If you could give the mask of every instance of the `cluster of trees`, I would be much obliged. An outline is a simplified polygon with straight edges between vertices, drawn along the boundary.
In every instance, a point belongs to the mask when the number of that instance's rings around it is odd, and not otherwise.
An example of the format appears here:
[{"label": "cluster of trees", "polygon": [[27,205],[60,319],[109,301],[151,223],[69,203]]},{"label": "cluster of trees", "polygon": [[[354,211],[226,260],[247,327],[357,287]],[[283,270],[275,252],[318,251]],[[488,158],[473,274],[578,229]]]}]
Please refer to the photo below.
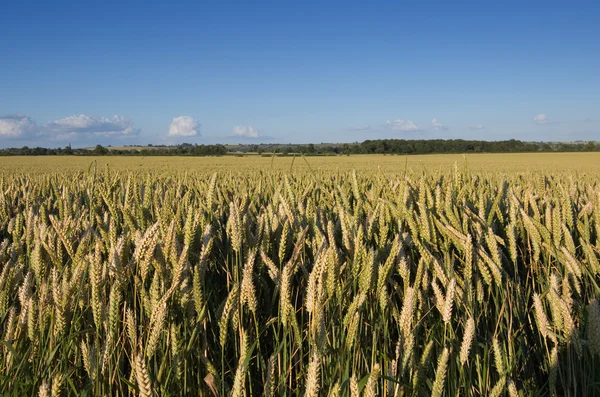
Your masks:
[{"label": "cluster of trees", "polygon": [[0,150],[0,155],[4,156],[19,155],[45,156],[46,155],[72,155],[77,153],[77,149],[73,150],[70,146],[63,148],[53,148],[55,149],[38,147],[30,148],[26,146],[20,148],[9,148]]},{"label": "cluster of trees", "polygon": [[257,145],[255,144],[244,146],[234,150],[238,152],[252,152],[260,154],[267,153],[278,153],[282,154],[301,153],[310,155],[317,154],[341,154],[340,145],[333,146],[329,145],[323,145],[317,146],[313,143],[306,145],[291,144],[285,145],[281,144],[267,145]]},{"label": "cluster of trees", "polygon": [[351,152],[360,153],[416,154],[443,153],[502,153],[525,152],[562,152],[595,151],[599,149],[595,142],[561,143],[525,142],[517,140],[493,141],[457,140],[367,140],[356,146],[350,148]]},{"label": "cluster of trees", "polygon": [[58,148],[52,149],[39,147],[31,148],[25,146],[21,148],[0,149],[0,156],[32,156],[55,155],[83,155],[88,156],[92,155],[99,156],[109,155],[114,156],[179,156],[183,155],[196,156],[217,156],[227,154],[227,148],[223,145],[200,145],[183,144],[175,146],[150,146],[142,148],[124,148],[120,149],[112,148],[108,148],[98,144],[94,149],[73,149],[70,145],[64,148]]},{"label": "cluster of trees", "polygon": [[385,140],[367,140],[361,143],[332,145],[332,144],[310,145],[277,145],[267,148],[257,145],[249,145],[240,150],[244,152],[272,153],[272,152],[285,154],[294,153],[301,153],[308,155],[355,154],[423,154],[446,153],[507,153],[530,152],[570,152],[599,151],[600,147],[594,142],[556,143],[534,142],[525,142],[517,140],[496,141],[456,140],[416,140],[389,139]]},{"label": "cluster of trees", "polygon": [[[529,152],[569,152],[600,151],[600,146],[594,142],[555,143],[535,142],[525,142],[517,140],[496,141],[456,140],[415,140],[388,139],[384,140],[367,140],[361,143],[345,144],[298,145],[292,144],[252,145],[242,146],[232,150],[233,152],[274,153],[284,154],[301,153],[308,155],[369,154],[422,154],[445,153],[506,153]],[[64,148],[51,149],[38,147],[32,148],[26,147],[4,149],[0,150],[0,156],[21,155],[118,155],[167,156],[181,155],[198,156],[218,156],[228,154],[228,149],[223,145],[194,145],[185,143],[175,146],[154,146],[123,148],[108,148],[98,145],[93,149],[72,149],[70,145]]]},{"label": "cluster of trees", "polygon": [[[181,144],[172,149],[154,148],[149,151],[156,155],[158,151],[159,155],[180,155],[203,156],[218,156],[227,154],[228,150],[225,146],[220,144],[212,145],[201,145]],[[162,153],[166,151],[167,153]]]}]

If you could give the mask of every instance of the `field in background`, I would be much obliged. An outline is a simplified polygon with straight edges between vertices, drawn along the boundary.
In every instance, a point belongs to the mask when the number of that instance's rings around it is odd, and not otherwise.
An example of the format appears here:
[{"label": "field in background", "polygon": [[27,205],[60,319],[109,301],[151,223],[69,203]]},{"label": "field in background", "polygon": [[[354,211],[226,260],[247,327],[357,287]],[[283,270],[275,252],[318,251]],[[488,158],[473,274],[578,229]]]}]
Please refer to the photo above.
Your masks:
[{"label": "field in background", "polygon": [[408,172],[428,172],[447,171],[457,164],[462,168],[466,165],[469,170],[476,172],[515,172],[519,173],[542,172],[598,172],[600,168],[600,153],[541,153],[539,154],[470,154],[465,156],[456,154],[402,156],[390,155],[366,155],[307,157],[294,156],[265,157],[253,155],[242,157],[229,156],[215,157],[112,157],[108,156],[86,157],[54,157],[50,156],[0,157],[0,171],[9,173],[18,172],[30,173],[70,171],[87,171],[95,161],[98,169],[103,169],[108,165],[110,169],[149,172],[210,172],[217,171],[238,173],[251,172],[259,170],[308,171],[310,166],[314,171],[348,171],[354,169],[360,172],[376,172],[380,169],[386,173],[403,174],[406,168]]},{"label": "field in background", "polygon": [[597,153],[480,155],[292,157],[3,157],[0,164],[0,395],[124,395],[341,396],[463,396],[600,395],[600,161]]}]

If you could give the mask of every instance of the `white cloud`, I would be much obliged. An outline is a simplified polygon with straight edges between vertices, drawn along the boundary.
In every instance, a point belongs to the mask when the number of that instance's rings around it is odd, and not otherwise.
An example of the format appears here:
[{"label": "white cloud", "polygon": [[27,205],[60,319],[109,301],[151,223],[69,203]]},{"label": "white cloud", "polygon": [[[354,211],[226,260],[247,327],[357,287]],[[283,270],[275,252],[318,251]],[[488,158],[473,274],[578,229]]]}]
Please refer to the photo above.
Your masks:
[{"label": "white cloud", "polygon": [[408,120],[397,119],[392,121],[388,120],[386,121],[385,126],[394,130],[405,132],[412,132],[421,131],[423,130],[412,121]]},{"label": "white cloud", "polygon": [[98,117],[81,114],[70,116],[57,120],[46,123],[44,127],[46,133],[58,139],[62,139],[82,137],[96,137],[100,136],[105,137],[132,136],[138,135],[140,131],[138,128],[134,128],[132,121],[126,117],[116,115],[111,118],[103,117]]},{"label": "white cloud", "polygon": [[485,127],[481,124],[476,124],[478,125],[473,125],[469,127],[472,130],[483,130]]},{"label": "white cloud", "polygon": [[175,137],[175,136],[188,137],[200,136],[200,125],[197,120],[190,116],[180,116],[178,117],[174,117],[170,125],[168,136]]},{"label": "white cloud", "polygon": [[434,118],[431,123],[433,128],[438,131],[446,131],[448,128],[437,120],[438,119]]},{"label": "white cloud", "polygon": [[35,134],[38,130],[35,120],[27,116],[20,114],[11,115],[0,117],[0,137],[15,138],[21,138]]},{"label": "white cloud", "polygon": [[534,116],[533,119],[537,125],[544,125],[551,124],[552,122],[547,116],[545,113],[541,113]]},{"label": "white cloud", "polygon": [[257,138],[261,136],[259,130],[249,126],[238,125],[233,128],[233,131],[234,135],[241,137],[250,138]]}]

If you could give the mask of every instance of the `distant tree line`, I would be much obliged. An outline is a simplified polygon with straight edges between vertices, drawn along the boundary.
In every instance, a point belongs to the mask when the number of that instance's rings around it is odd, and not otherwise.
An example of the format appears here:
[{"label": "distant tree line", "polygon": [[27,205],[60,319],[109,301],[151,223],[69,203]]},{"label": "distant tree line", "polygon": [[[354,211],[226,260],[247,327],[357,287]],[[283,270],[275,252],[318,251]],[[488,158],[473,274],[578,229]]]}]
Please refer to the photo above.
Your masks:
[{"label": "distant tree line", "polygon": [[374,154],[431,154],[454,153],[517,153],[540,152],[579,152],[600,151],[600,146],[595,142],[549,143],[545,142],[525,142],[517,140],[493,141],[457,140],[417,140],[387,139],[383,140],[367,140],[361,143],[343,144],[313,144],[303,145],[293,144],[245,145],[229,150],[222,144],[208,145],[194,145],[186,143],[174,146],[153,146],[122,148],[108,148],[98,144],[94,149],[73,149],[70,145],[64,148],[49,149],[40,147],[30,148],[26,146],[19,148],[0,149],[0,156],[10,156],[77,155],[144,156],[218,156],[227,154],[227,152],[268,154],[272,153],[285,154],[301,153],[307,155]]},{"label": "distant tree line", "polygon": [[39,147],[31,148],[25,146],[21,148],[0,149],[0,156],[43,156],[54,155],[58,156],[63,155],[96,156],[201,156],[216,156],[228,154],[227,148],[223,145],[200,145],[183,144],[175,146],[150,146],[139,148],[108,148],[98,144],[94,149],[74,149],[70,147],[52,149]]},{"label": "distant tree line", "polygon": [[517,140],[496,141],[454,140],[393,140],[368,140],[363,142],[356,147],[353,147],[349,150],[359,153],[415,154],[444,153],[508,153],[531,152],[571,152],[594,151],[600,150],[596,142],[556,143],[534,142],[525,142]]},{"label": "distant tree line", "polygon": [[509,153],[532,152],[571,152],[600,151],[600,146],[595,142],[554,143],[538,142],[525,142],[517,140],[495,141],[455,140],[414,140],[389,139],[385,140],[367,140],[361,143],[347,144],[296,145],[292,144],[284,145],[248,145],[237,151],[248,152],[289,154],[294,153],[301,153],[308,155],[355,154],[415,154],[470,153]]}]

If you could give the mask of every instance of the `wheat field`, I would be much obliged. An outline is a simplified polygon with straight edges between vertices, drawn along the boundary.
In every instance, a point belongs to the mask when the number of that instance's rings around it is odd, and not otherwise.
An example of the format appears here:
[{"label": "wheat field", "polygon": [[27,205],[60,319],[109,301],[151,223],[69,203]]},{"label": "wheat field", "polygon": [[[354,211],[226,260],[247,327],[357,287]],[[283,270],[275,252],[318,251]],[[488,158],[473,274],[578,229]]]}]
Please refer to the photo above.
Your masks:
[{"label": "wheat field", "polygon": [[461,396],[600,395],[600,164],[596,154],[505,155],[360,156],[321,158],[135,158],[1,158],[0,167],[0,391],[4,395],[160,396],[164,395],[245,396]]}]

